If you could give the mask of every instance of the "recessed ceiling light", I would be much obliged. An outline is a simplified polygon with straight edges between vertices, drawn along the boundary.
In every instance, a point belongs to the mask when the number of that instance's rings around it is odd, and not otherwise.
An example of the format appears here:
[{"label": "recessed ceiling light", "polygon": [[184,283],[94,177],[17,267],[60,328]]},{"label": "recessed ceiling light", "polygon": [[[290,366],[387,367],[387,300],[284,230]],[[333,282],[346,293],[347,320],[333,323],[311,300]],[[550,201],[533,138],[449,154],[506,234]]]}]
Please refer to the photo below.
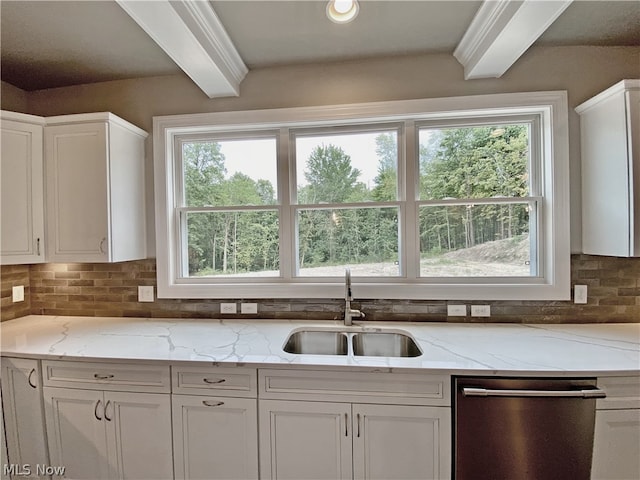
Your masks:
[{"label": "recessed ceiling light", "polygon": [[335,23],[343,24],[351,22],[357,15],[359,11],[359,6],[357,0],[332,0],[327,4],[326,13],[328,18]]}]

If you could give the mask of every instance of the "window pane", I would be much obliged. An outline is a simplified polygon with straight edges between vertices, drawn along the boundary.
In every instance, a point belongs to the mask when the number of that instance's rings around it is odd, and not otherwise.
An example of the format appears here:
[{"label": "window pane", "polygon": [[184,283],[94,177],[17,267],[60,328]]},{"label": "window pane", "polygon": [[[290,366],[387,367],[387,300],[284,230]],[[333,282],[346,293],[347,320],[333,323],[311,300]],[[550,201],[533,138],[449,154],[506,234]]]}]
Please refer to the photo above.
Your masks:
[{"label": "window pane", "polygon": [[419,217],[421,259],[420,264],[420,274],[424,277],[439,277],[528,276],[535,275],[535,261],[531,256],[529,210],[529,203],[509,203],[503,204],[463,205],[447,206],[424,206],[420,208]]},{"label": "window pane", "polygon": [[398,207],[384,208],[338,209],[305,209],[297,212],[299,276],[343,276],[345,267],[350,267],[353,274],[360,276],[399,276],[398,239]]},{"label": "window pane", "polygon": [[295,140],[298,195],[298,203],[303,204],[363,202],[374,201],[397,201],[397,166],[398,160],[397,131],[387,131],[306,136],[297,136]]},{"label": "window pane", "polygon": [[190,207],[207,206],[257,205],[276,204],[277,194],[276,142],[275,138],[260,138],[189,142],[182,144],[183,171],[185,198],[185,205]]},{"label": "window pane", "polygon": [[278,218],[277,211],[270,211],[215,212],[195,213],[191,212],[187,214],[188,262],[189,276],[279,276]]},{"label": "window pane", "polygon": [[420,151],[420,199],[516,197],[529,196],[529,159],[530,155],[529,140],[529,126],[521,124],[434,129],[422,128],[419,133]]}]

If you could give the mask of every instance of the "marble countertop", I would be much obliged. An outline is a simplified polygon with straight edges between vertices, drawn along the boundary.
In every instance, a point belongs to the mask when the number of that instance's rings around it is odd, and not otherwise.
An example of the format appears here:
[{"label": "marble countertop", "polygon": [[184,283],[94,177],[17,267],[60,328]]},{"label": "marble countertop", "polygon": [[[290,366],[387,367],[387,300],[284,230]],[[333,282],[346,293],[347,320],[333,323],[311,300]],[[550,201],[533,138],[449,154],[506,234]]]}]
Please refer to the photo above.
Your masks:
[{"label": "marble countertop", "polygon": [[640,324],[476,324],[380,322],[364,322],[352,327],[351,331],[378,329],[403,330],[414,338],[423,352],[422,356],[410,358],[365,357],[324,355],[297,355],[285,353],[282,348],[290,332],[295,329],[308,328],[330,329],[345,328],[340,321],[220,320],[83,317],[31,315],[0,324],[1,343],[0,352],[3,356],[90,361],[189,362],[207,364],[249,365],[263,367],[331,368],[377,370],[428,370],[435,373],[487,375],[640,375]]}]

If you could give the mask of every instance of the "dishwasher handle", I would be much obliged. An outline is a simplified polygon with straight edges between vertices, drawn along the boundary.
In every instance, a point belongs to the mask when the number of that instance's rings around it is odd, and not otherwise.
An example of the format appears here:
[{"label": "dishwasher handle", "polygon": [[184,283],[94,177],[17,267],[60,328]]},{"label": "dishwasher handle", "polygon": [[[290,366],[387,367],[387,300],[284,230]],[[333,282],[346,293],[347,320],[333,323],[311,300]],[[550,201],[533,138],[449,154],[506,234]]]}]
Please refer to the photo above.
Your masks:
[{"label": "dishwasher handle", "polygon": [[501,390],[469,387],[463,387],[462,392],[464,396],[485,397],[535,397],[539,398],[552,397],[561,398],[565,397],[591,399],[592,398],[605,398],[606,394],[603,390],[597,389],[565,390],[547,390],[505,389]]}]

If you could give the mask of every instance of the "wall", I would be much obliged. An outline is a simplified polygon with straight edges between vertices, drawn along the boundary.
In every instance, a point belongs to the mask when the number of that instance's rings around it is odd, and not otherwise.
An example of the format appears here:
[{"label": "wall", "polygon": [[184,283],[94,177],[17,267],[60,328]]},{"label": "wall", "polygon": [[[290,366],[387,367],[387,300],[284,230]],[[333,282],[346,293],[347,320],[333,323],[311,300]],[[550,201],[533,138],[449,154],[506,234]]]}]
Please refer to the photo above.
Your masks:
[{"label": "wall", "polygon": [[0,81],[0,108],[4,110],[23,113],[28,113],[28,99],[27,101],[28,93],[4,81]]},{"label": "wall", "polygon": [[[567,90],[569,103],[571,190],[571,235],[573,253],[581,252],[579,119],[572,108],[621,79],[640,77],[640,47],[539,47],[530,49],[502,78],[464,81],[462,66],[449,54],[403,56],[316,65],[284,66],[252,70],[242,83],[240,97],[209,99],[184,75],[125,80],[23,93],[27,100],[27,113],[46,115],[110,111],[151,132],[152,116],[191,113],[321,105],[526,91]],[[30,272],[32,313],[73,312],[81,314],[184,316],[217,316],[217,302],[168,300],[147,305],[135,302],[137,283],[155,282],[153,260],[129,264],[61,266],[32,266]],[[577,321],[631,321],[640,319],[638,260],[573,255],[572,260],[572,280],[592,286],[588,306],[576,306],[569,302],[490,302],[494,307],[493,321],[525,321],[546,322]],[[380,300],[363,303],[363,309],[373,318],[444,320],[445,302],[387,302]],[[340,302],[279,300],[260,302],[261,316],[332,318],[339,314]],[[147,144],[147,164],[149,252],[154,252],[153,163],[150,137]],[[3,108],[21,104],[24,95],[12,90],[10,97],[0,99]]]},{"label": "wall", "polygon": [[[0,321],[8,320],[30,314],[31,310],[30,281],[30,267],[27,265],[14,265],[10,266],[2,266],[0,269]],[[24,302],[12,302],[12,286],[24,285]]]},{"label": "wall", "polygon": [[[155,260],[148,260],[110,264],[46,264],[12,267],[2,270],[2,321],[30,313],[54,315],[167,317],[174,318],[225,318],[310,319],[317,320],[342,318],[344,299],[285,300],[255,300],[258,304],[258,316],[220,315],[220,300],[157,300],[152,303],[137,302],[137,285],[156,285]],[[576,305],[569,301],[543,302],[522,301],[466,302],[490,304],[492,309],[491,322],[511,322],[544,323],[628,322],[640,320],[640,258],[632,259],[575,255],[572,259],[572,284],[587,284],[590,291],[587,305]],[[358,283],[354,283],[355,308],[361,308],[370,320],[405,321],[451,321],[462,322],[485,321],[470,317],[446,318],[446,301],[391,301],[358,299]],[[4,287],[13,281],[27,282],[29,295],[23,305],[5,308],[10,302],[10,286]],[[25,276],[25,269],[30,270],[30,282]]]},{"label": "wall", "polygon": [[[346,62],[263,68],[250,71],[242,83],[240,97],[208,99],[186,75],[180,75],[117,81],[29,92],[29,113],[46,116],[62,114],[111,111],[151,133],[153,116],[179,114],[352,103],[528,91],[567,90],[569,99],[571,186],[571,225],[572,253],[581,252],[580,223],[580,196],[579,119],[573,108],[587,99],[622,79],[640,77],[640,47],[541,47],[530,49],[502,78],[465,81],[462,67],[451,54],[401,56]],[[150,232],[154,232],[152,150],[150,137],[147,142],[148,215]],[[148,252],[155,252],[154,235],[149,235]]]}]

